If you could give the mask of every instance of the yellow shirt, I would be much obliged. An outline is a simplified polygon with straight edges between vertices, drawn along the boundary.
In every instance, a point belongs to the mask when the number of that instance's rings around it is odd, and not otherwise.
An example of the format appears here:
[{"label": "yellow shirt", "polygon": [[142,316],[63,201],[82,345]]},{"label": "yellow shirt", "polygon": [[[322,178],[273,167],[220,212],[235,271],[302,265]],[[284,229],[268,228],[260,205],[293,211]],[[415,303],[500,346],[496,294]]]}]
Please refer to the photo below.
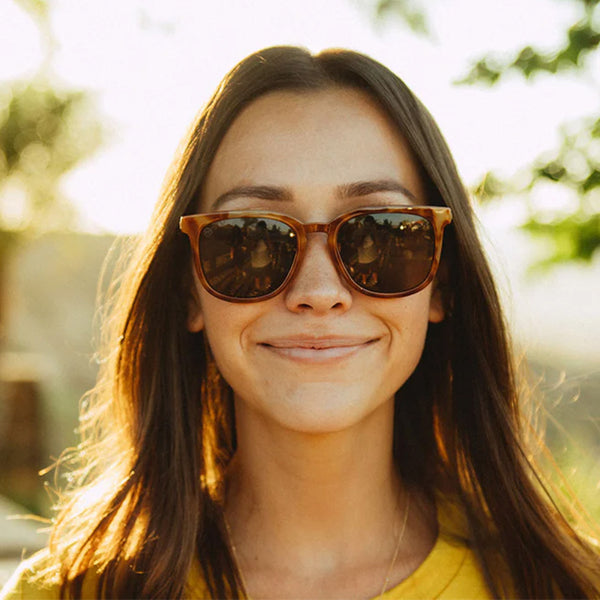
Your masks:
[{"label": "yellow shirt", "polygon": [[[434,599],[447,600],[488,599],[492,597],[486,585],[474,554],[465,544],[459,541],[453,534],[464,530],[460,512],[450,505],[438,502],[439,535],[432,550],[418,568],[407,578],[381,596],[385,600],[430,600]],[[22,564],[0,593],[0,600],[58,600],[58,586],[44,588],[30,581],[40,559],[40,555],[36,555]],[[187,598],[207,598],[206,591],[199,566],[195,565],[190,574],[187,586]],[[95,589],[93,578],[89,578],[83,588],[83,597],[92,597]]]}]

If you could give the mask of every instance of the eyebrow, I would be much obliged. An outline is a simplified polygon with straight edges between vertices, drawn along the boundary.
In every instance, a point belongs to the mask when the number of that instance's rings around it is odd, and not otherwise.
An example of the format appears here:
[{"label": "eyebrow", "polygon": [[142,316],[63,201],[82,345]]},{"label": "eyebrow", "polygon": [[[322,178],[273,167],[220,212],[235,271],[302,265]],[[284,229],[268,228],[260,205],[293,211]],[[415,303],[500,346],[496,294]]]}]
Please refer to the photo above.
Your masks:
[{"label": "eyebrow", "polygon": [[244,185],[235,187],[220,195],[211,205],[211,210],[218,210],[223,203],[234,199],[247,197],[267,200],[286,201],[293,201],[292,195],[288,189],[283,187],[263,185]]},{"label": "eyebrow", "polygon": [[391,192],[400,193],[416,203],[417,199],[414,193],[398,181],[389,179],[383,179],[371,181],[361,181],[339,186],[337,192],[338,198],[343,199],[365,196],[375,193],[382,192]]},{"label": "eyebrow", "polygon": [[[233,188],[218,196],[211,206],[212,211],[218,210],[226,201],[241,198],[255,198],[267,200],[288,202],[293,201],[293,195],[288,188],[279,186],[261,185],[241,185]],[[356,197],[360,197],[382,192],[392,192],[399,193],[413,201],[417,201],[415,194],[400,182],[389,179],[368,181],[360,181],[341,185],[336,188],[336,197],[341,200]]]}]

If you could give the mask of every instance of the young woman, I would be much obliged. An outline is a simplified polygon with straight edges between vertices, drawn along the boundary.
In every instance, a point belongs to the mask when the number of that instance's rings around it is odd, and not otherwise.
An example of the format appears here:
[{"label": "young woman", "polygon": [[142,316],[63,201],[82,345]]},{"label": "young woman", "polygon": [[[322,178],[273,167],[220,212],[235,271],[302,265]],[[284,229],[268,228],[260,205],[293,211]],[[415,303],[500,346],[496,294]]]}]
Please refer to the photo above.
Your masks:
[{"label": "young woman", "polygon": [[[5,590],[6,597],[204,598],[588,598],[600,596],[600,562],[596,547],[561,514],[532,461],[501,310],[492,278],[476,234],[470,204],[443,138],[426,109],[393,73],[367,56],[339,50],[313,55],[302,49],[279,46],[247,57],[228,75],[195,124],[153,216],[151,227],[115,287],[106,357],[98,387],[84,405],[81,420],[84,441],[74,454],[80,465],[70,476],[73,490],[63,497],[48,550],[24,564]],[[369,234],[369,260],[362,241]]]}]

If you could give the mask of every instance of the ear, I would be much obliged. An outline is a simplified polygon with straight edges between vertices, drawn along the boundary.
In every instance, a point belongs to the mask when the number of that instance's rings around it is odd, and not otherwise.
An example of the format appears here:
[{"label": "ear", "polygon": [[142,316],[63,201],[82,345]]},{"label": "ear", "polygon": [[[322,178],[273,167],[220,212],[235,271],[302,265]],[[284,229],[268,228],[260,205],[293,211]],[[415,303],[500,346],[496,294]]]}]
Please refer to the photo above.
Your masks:
[{"label": "ear", "polygon": [[444,306],[443,297],[442,291],[439,286],[434,284],[434,286],[430,300],[429,311],[429,322],[434,323],[438,323],[444,320],[446,313]]},{"label": "ear", "polygon": [[188,303],[188,309],[187,328],[190,333],[197,333],[204,329],[204,319],[199,296],[197,288],[194,286],[190,293]]}]

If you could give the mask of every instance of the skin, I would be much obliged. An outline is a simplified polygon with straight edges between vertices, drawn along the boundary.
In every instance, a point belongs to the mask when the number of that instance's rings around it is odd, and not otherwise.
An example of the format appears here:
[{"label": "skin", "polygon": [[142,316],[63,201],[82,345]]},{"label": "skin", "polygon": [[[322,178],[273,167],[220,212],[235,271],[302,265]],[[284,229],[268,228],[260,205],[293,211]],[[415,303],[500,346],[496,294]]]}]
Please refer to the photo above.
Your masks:
[{"label": "skin", "polygon": [[[325,234],[309,234],[307,252],[293,281],[278,295],[261,303],[233,304],[211,296],[196,280],[195,301],[190,309],[188,327],[192,332],[204,329],[218,367],[235,392],[238,451],[229,472],[226,511],[244,577],[253,598],[356,598],[377,596],[387,575],[410,492],[397,477],[392,460],[394,394],[411,375],[421,356],[428,324],[445,318],[441,304],[431,285],[415,295],[397,299],[371,298],[355,290],[340,278],[330,257]],[[416,162],[384,112],[364,92],[342,88],[307,93],[275,92],[255,100],[237,117],[221,143],[206,180],[200,211],[256,209],[287,214],[305,222],[327,222],[353,207],[428,204]],[[410,516],[388,587],[402,580],[420,564],[434,543],[436,533],[435,510],[412,489]],[[376,192],[344,194],[348,183],[394,181]],[[272,186],[272,193],[230,192],[247,186]]]}]

